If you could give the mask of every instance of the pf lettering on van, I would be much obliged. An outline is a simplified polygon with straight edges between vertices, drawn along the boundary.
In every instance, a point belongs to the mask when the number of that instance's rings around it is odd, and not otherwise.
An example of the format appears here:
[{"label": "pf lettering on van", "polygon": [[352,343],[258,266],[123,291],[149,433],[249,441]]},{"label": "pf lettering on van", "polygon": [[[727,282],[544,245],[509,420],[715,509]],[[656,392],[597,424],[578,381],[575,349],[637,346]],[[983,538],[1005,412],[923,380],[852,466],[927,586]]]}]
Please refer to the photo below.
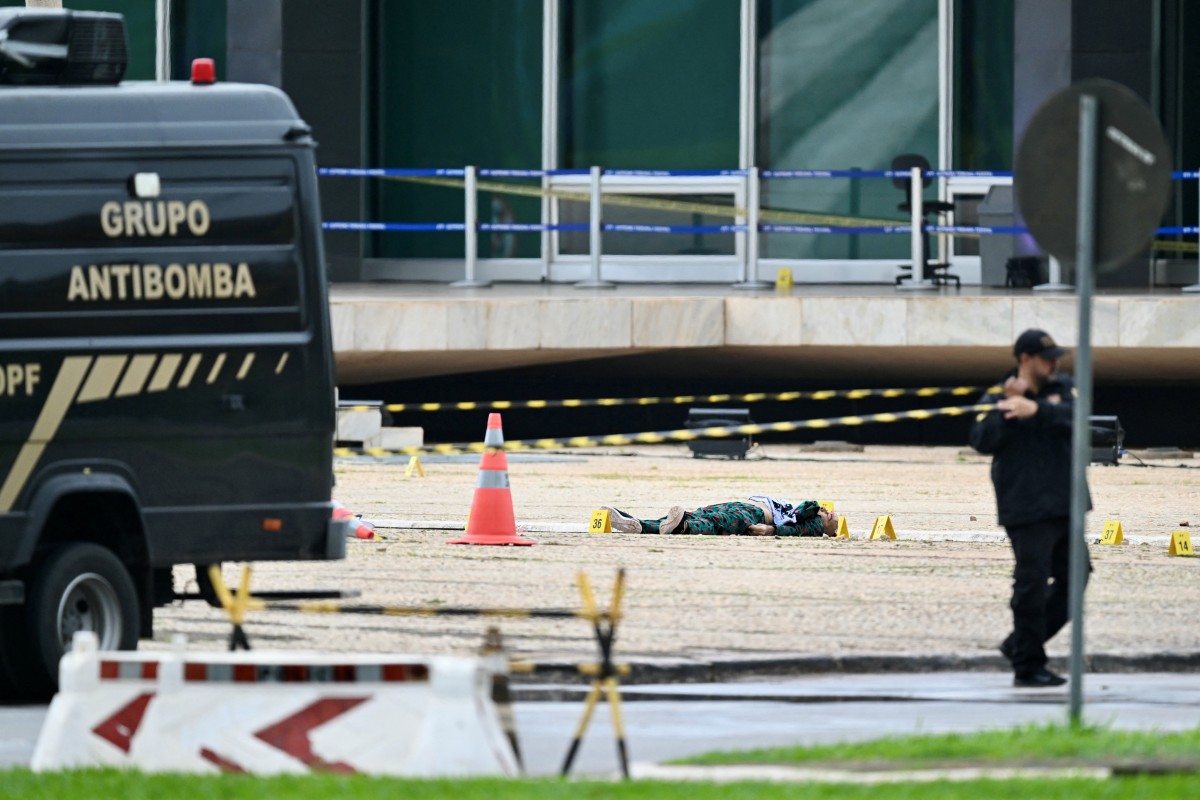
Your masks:
[{"label": "pf lettering on van", "polygon": [[34,395],[37,385],[40,381],[41,364],[36,362],[22,364],[16,363],[0,364],[0,396],[11,397],[21,393],[28,397]]},{"label": "pf lettering on van", "polygon": [[113,264],[73,266],[70,273],[67,297],[68,302],[111,300],[159,300],[165,298],[174,300],[254,298],[257,294],[251,270],[245,261],[235,265],[227,263],[208,263],[168,264],[165,268],[157,264]]},{"label": "pf lettering on van", "polygon": [[202,237],[208,232],[211,220],[209,209],[203,201],[198,199],[187,202],[176,200],[105,202],[100,209],[100,223],[105,235],[111,238],[124,237],[175,237],[184,229],[193,236]]}]

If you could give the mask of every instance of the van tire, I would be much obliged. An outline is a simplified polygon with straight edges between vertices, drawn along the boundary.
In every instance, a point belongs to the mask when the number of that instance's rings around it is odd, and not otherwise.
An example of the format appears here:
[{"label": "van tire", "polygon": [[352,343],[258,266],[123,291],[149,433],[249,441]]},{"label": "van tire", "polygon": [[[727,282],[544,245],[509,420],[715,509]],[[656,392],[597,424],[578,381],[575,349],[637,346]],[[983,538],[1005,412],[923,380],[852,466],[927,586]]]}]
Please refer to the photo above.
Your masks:
[{"label": "van tire", "polygon": [[57,689],[59,662],[76,630],[92,630],[98,635],[100,650],[131,650],[137,647],[140,613],[136,589],[127,569],[111,551],[96,544],[76,542],[55,546],[36,560],[28,586],[23,625],[19,626],[17,638],[22,639],[15,664],[10,664],[19,694],[32,699],[48,698]]}]

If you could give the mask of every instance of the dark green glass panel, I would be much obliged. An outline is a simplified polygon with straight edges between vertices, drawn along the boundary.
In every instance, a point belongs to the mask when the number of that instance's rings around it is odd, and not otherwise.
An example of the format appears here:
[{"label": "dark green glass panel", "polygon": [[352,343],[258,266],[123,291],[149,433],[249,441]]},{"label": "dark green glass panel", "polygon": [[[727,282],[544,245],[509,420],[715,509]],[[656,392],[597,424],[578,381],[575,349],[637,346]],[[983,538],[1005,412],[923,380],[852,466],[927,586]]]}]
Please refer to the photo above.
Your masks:
[{"label": "dark green glass panel", "polygon": [[172,34],[172,53],[171,76],[173,80],[186,80],[190,78],[192,61],[197,58],[211,58],[215,60],[218,80],[223,81],[226,77],[225,69],[227,40],[226,29],[226,3],[209,0],[172,0],[171,30]]},{"label": "dark green glass panel", "polygon": [[954,168],[969,170],[1011,170],[1013,161],[1013,81],[1014,11],[1013,0],[956,0],[955,8],[954,87]]},{"label": "dark green glass panel", "polygon": [[663,3],[640,0],[564,0],[561,5],[561,82],[559,126],[560,166],[582,168],[594,165],[624,169],[726,169],[738,167],[739,4],[734,0],[672,0]]},{"label": "dark green glass panel", "polygon": [[[542,5],[540,0],[441,0],[429,3],[386,2],[375,5],[372,29],[375,34],[372,96],[374,101],[373,165],[389,167],[461,167],[471,163],[482,168],[538,168],[541,162]],[[405,222],[461,222],[465,216],[462,190],[405,181],[378,181],[371,183],[371,214],[374,221]],[[462,234],[430,233],[375,234],[371,255],[382,257],[463,257]],[[502,192],[479,191],[478,216],[480,221],[538,222],[541,200]],[[480,234],[480,255],[538,256],[540,236],[523,234],[496,237]]]}]

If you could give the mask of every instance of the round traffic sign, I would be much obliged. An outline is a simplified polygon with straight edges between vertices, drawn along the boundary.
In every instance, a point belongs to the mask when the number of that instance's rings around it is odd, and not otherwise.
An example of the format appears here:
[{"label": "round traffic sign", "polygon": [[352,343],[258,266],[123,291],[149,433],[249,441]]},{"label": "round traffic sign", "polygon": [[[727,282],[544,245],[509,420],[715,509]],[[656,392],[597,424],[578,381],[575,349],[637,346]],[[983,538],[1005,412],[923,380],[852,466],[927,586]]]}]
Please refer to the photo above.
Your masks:
[{"label": "round traffic sign", "polygon": [[1019,145],[1014,180],[1020,211],[1031,233],[1043,249],[1068,264],[1076,262],[1080,119],[1080,97],[1091,94],[1098,102],[1096,178],[1095,265],[1098,270],[1114,269],[1144,250],[1161,221],[1170,198],[1171,156],[1160,125],[1146,104],[1128,88],[1108,80],[1088,79],[1061,90],[1044,103],[1032,119]]}]

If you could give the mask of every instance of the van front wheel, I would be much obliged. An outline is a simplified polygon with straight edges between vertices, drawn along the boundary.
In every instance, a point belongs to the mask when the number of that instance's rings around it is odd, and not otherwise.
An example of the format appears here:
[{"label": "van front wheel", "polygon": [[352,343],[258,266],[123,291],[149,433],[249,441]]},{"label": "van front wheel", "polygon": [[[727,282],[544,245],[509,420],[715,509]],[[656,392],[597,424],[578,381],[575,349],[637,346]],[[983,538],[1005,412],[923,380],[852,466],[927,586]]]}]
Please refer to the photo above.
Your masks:
[{"label": "van front wheel", "polygon": [[136,648],[139,628],[139,609],[136,591],[127,569],[110,550],[92,543],[71,543],[57,546],[45,553],[35,565],[26,602],[24,633],[27,645],[23,650],[26,656],[20,689],[32,696],[42,697],[51,695],[57,686],[59,662],[76,632],[83,630],[95,632],[101,650],[128,650]]}]

